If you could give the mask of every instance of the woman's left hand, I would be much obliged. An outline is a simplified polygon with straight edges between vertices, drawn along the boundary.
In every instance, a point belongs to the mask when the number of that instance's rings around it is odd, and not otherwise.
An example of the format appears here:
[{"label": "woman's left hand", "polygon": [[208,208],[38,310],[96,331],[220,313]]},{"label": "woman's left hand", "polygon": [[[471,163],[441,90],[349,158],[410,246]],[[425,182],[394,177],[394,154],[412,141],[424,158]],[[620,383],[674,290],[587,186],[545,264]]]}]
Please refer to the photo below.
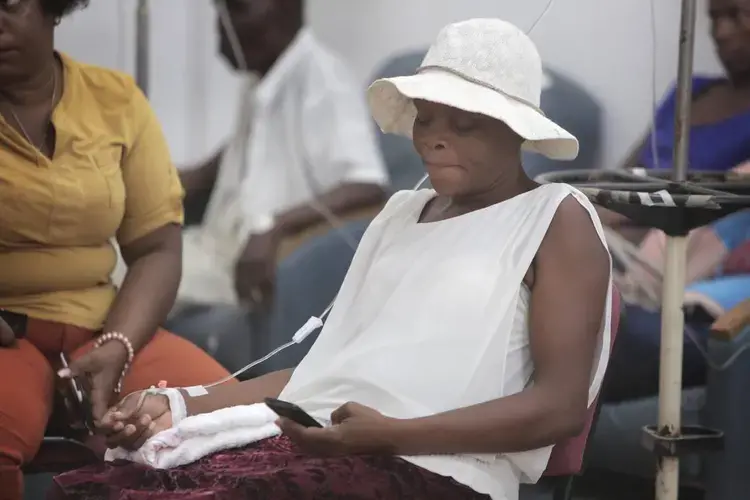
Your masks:
[{"label": "woman's left hand", "polygon": [[127,350],[118,342],[106,342],[101,346],[92,350],[76,360],[70,363],[69,369],[60,371],[59,376],[63,378],[77,377],[88,381],[89,385],[89,397],[91,402],[93,418],[97,422],[101,420],[108,410],[115,395],[115,390],[127,358]]},{"label": "woman's left hand", "polygon": [[277,422],[283,433],[307,452],[318,455],[335,456],[361,454],[390,454],[394,452],[394,445],[390,437],[390,431],[399,420],[384,416],[376,410],[357,403],[346,403],[331,414],[332,426],[324,428],[306,428],[287,419],[282,418]]},{"label": "woman's left hand", "polygon": [[108,411],[99,424],[98,432],[107,436],[107,447],[112,448],[122,447],[128,450],[137,450],[152,436],[173,426],[172,415],[168,397],[164,395],[154,394],[143,395],[143,391],[139,391],[129,395]]}]

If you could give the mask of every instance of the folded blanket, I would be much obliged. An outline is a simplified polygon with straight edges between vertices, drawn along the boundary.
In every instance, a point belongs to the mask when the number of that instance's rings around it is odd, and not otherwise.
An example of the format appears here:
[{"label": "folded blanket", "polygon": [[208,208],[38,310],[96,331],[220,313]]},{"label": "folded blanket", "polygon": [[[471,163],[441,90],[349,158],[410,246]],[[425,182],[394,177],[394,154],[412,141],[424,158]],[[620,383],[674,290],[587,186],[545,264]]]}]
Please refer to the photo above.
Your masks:
[{"label": "folded blanket", "polygon": [[131,452],[121,448],[107,450],[104,461],[126,460],[150,466],[159,469],[169,469],[194,462],[205,456],[220,451],[244,446],[261,440],[279,435],[281,430],[274,423],[279,417],[263,403],[246,406],[239,406],[223,409],[207,414],[203,414],[185,418],[174,427],[154,435],[138,450]]}]

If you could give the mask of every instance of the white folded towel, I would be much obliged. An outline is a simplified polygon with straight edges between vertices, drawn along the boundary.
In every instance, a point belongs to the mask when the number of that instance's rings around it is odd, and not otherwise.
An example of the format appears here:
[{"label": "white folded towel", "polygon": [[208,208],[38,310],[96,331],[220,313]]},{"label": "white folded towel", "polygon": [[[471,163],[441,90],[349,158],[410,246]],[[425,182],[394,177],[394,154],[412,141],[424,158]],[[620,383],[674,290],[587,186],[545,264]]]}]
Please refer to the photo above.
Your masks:
[{"label": "white folded towel", "polygon": [[105,461],[126,460],[150,466],[159,469],[168,469],[191,463],[218,451],[235,448],[279,435],[281,431],[274,423],[279,417],[263,403],[246,406],[239,406],[222,409],[208,414],[203,414],[185,418],[174,427],[156,434],[144,443],[140,449],[132,452],[119,448],[106,450]]}]

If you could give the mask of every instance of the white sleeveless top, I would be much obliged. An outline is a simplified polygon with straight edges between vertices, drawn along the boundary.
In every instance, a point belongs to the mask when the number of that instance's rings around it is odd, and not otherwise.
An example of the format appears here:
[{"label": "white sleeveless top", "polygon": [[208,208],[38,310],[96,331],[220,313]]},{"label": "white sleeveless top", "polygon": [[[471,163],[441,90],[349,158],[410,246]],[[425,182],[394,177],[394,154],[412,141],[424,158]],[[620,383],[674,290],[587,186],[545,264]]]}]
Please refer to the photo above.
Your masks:
[{"label": "white sleeveless top", "polygon": [[[320,421],[329,421],[331,412],[348,401],[360,402],[394,418],[418,418],[511,395],[529,387],[534,373],[529,347],[528,314],[529,291],[522,283],[561,200],[572,194],[588,211],[605,248],[603,230],[593,206],[583,194],[566,184],[547,184],[496,205],[439,222],[417,223],[424,206],[435,194],[434,190],[405,191],[395,194],[364,234],[331,314],[318,340],[296,370],[279,398],[296,403]],[[537,482],[547,465],[552,447],[537,450],[497,455],[402,456],[407,461],[441,475],[449,477],[497,500],[517,500],[520,482]],[[611,290],[608,295],[599,348],[589,391],[589,404],[598,393],[606,366],[610,343]]]}]

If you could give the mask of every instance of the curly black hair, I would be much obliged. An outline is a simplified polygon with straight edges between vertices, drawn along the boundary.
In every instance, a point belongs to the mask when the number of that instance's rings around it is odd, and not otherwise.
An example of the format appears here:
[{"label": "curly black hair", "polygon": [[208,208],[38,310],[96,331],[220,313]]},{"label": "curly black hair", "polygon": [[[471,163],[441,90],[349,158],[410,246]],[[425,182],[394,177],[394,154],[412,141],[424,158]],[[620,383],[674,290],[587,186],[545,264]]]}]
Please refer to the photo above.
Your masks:
[{"label": "curly black hair", "polygon": [[76,10],[85,8],[88,4],[90,0],[41,0],[43,10],[48,14],[56,18],[60,18]]}]

